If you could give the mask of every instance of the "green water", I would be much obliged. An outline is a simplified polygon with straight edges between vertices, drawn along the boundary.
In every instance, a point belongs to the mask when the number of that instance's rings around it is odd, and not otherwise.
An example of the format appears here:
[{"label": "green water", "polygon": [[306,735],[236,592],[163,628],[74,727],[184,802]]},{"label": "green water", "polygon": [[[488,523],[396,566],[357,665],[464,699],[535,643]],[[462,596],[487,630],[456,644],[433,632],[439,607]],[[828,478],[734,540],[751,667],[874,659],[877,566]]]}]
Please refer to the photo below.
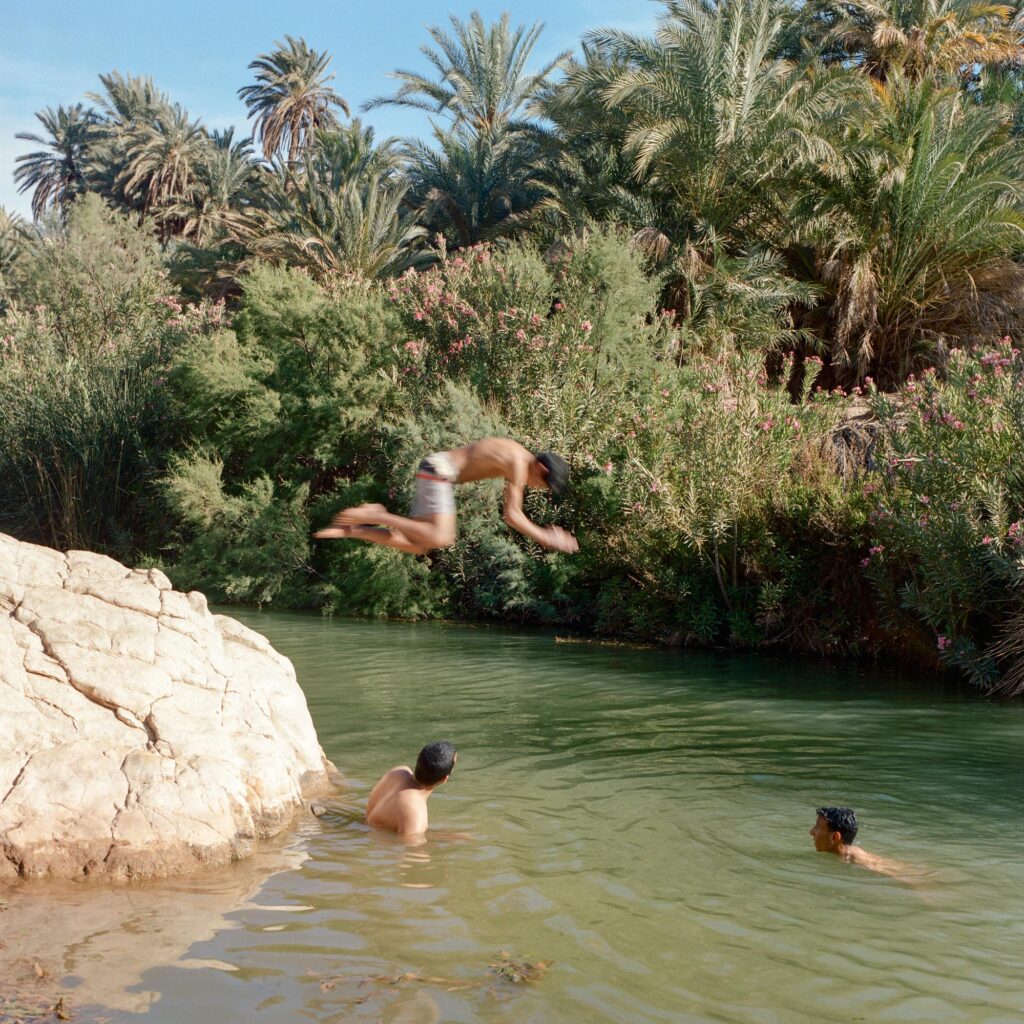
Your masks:
[{"label": "green water", "polygon": [[[1024,1018],[1024,872],[1021,858],[1023,770],[1022,707],[952,696],[860,671],[789,662],[555,643],[553,637],[460,627],[349,623],[296,615],[241,615],[294,661],[324,748],[349,780],[323,819],[308,818],[290,838],[266,848],[257,860],[203,880],[98,892],[79,888],[48,898],[56,976],[78,989],[78,1007],[101,1004],[110,1020],[194,1021],[583,1022],[729,1022],[733,1024],[844,1022],[1018,1022]],[[378,775],[437,737],[452,739],[461,750],[456,772],[430,800],[431,829],[471,836],[440,836],[415,849],[361,826],[354,815]],[[815,852],[806,832],[823,802],[855,806],[865,849],[919,865],[928,876],[910,887]],[[487,969],[501,955],[554,962],[536,984],[512,985]],[[97,922],[66,949],[58,936],[64,918]]]}]

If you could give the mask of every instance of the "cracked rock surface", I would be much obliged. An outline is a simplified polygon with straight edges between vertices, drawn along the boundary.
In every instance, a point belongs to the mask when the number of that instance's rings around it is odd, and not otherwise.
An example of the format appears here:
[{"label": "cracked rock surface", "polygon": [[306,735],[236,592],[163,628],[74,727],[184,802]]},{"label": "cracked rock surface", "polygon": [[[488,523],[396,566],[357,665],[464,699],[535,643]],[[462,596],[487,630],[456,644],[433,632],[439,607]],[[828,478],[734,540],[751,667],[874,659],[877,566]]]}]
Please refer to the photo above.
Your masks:
[{"label": "cracked rock surface", "polygon": [[229,617],[211,614],[201,593],[177,593],[160,570],[132,570],[105,556],[73,550],[65,554],[0,535],[0,877],[166,876],[246,856],[254,841],[282,831],[309,794],[327,788],[330,765],[324,757],[292,665],[265,638]]}]

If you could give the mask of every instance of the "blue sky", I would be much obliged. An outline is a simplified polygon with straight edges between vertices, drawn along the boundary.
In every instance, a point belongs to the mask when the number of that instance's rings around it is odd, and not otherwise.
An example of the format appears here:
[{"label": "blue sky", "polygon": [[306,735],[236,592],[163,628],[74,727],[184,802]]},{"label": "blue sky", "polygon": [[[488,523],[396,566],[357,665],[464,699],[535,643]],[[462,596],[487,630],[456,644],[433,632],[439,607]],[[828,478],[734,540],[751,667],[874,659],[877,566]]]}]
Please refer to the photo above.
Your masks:
[{"label": "blue sky", "polygon": [[[514,24],[542,21],[546,27],[534,52],[536,66],[565,49],[572,49],[586,30],[609,26],[645,33],[653,28],[659,8],[655,0],[516,0],[515,4],[480,0],[463,5],[412,0],[294,0],[290,5],[278,0],[179,0],[173,4],[161,0],[0,0],[0,205],[27,216],[30,196],[18,194],[12,178],[16,156],[36,147],[14,137],[16,132],[38,130],[35,112],[47,106],[72,104],[99,87],[97,74],[113,70],[153,76],[156,84],[212,128],[235,124],[249,133],[237,89],[251,80],[247,64],[285,34],[304,37],[310,45],[333,54],[334,87],[347,100],[355,115],[363,100],[394,90],[387,73],[395,69],[427,70],[419,46],[427,40],[426,25],[445,24],[451,12],[464,19],[476,8],[490,21],[509,9]],[[378,135],[427,135],[429,127],[424,113],[397,108],[385,108],[357,115],[377,128]]]}]

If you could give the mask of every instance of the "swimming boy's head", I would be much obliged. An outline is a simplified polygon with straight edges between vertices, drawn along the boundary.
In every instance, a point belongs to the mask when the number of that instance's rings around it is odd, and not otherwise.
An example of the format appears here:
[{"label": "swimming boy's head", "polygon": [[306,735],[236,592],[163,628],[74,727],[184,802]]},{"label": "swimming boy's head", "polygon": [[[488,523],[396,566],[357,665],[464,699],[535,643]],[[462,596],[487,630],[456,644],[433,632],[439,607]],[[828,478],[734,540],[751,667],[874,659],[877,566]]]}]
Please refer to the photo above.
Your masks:
[{"label": "swimming boy's head", "polygon": [[446,781],[454,767],[457,757],[457,751],[451,743],[446,741],[438,741],[427,745],[419,752],[414,772],[414,778],[419,785],[425,787],[433,787]]},{"label": "swimming boy's head", "polygon": [[[558,454],[551,452],[533,453],[537,464],[536,472],[539,485],[547,487],[556,500],[562,498],[568,489],[570,472],[568,463]],[[534,486],[538,485],[535,481]]]},{"label": "swimming boy's head", "polygon": [[816,809],[817,818],[814,826],[810,829],[809,833],[814,841],[815,848],[820,852],[837,852],[840,845],[849,845],[853,843],[858,831],[858,825],[855,813],[852,809],[841,807],[821,807]]}]

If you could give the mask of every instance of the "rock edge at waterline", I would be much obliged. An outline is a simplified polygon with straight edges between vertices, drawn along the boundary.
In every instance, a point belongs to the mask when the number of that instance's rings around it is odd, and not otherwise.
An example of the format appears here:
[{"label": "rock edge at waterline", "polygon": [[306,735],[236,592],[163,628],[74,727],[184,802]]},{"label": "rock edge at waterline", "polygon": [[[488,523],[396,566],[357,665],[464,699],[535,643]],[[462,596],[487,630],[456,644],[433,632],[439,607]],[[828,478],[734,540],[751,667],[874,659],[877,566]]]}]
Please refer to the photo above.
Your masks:
[{"label": "rock edge at waterline", "polygon": [[265,638],[229,617],[211,614],[202,593],[177,593],[160,570],[128,569],[107,556],[75,551],[65,554],[0,535],[0,878],[101,876],[122,877],[171,875],[246,856],[254,841],[282,831],[308,796],[327,788],[332,767],[324,757],[292,665]]}]

